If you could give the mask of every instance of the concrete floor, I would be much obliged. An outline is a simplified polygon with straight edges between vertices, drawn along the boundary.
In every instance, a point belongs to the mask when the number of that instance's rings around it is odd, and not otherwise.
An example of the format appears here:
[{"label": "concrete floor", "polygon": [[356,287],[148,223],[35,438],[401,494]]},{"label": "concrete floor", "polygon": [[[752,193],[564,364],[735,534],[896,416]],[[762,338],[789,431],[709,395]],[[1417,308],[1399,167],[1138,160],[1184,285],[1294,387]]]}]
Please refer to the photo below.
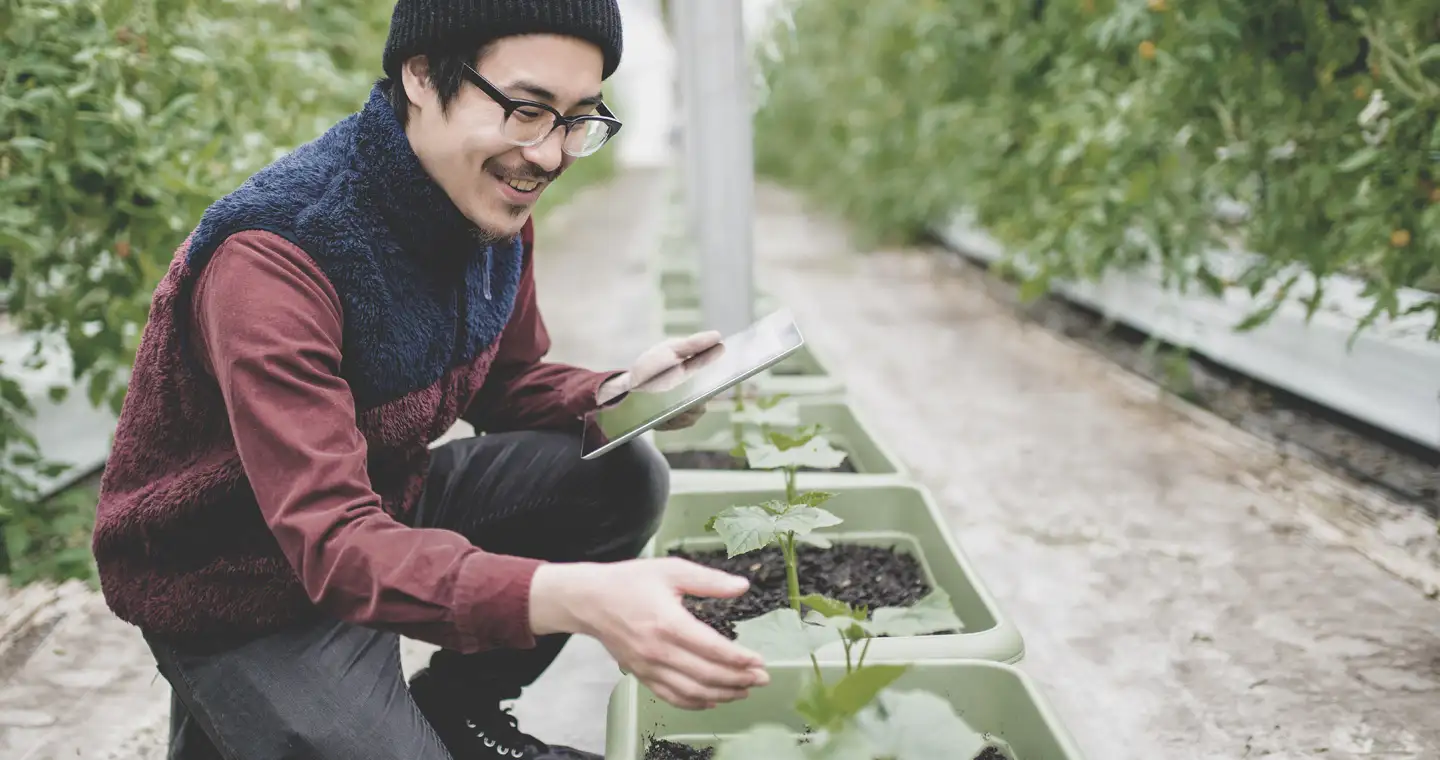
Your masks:
[{"label": "concrete floor", "polygon": [[774,191],[761,194],[758,228],[765,284],[797,314],[807,335],[849,385],[857,407],[939,499],[962,548],[1028,639],[1025,669],[1037,677],[1091,758],[1440,758],[1440,718],[1434,710],[1440,681],[1440,608],[1418,585],[1391,574],[1361,553],[1384,539],[1337,529],[1325,520],[1346,503],[1375,503],[1376,497],[1284,456],[1229,426],[1178,405],[1095,355],[1019,320],[979,274],[958,271],[941,257],[903,250],[851,255],[836,224],[802,210],[794,198]]}]

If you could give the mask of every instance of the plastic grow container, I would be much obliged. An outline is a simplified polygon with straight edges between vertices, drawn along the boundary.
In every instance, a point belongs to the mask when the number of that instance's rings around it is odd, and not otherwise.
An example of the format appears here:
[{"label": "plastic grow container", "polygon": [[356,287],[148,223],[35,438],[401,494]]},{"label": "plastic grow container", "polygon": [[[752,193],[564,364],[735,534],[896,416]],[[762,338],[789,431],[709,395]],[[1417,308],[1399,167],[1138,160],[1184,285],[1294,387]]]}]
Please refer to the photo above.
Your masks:
[{"label": "plastic grow container", "polygon": [[[898,457],[872,433],[868,426],[850,405],[840,400],[821,397],[796,398],[801,426],[820,424],[826,428],[825,435],[834,446],[848,452],[847,460],[857,471],[851,475],[898,475],[907,473]],[[733,401],[723,399],[709,402],[704,416],[693,426],[678,430],[656,432],[653,441],[662,452],[676,452],[688,450],[728,451],[734,444],[729,435],[733,405]],[[677,469],[676,472],[702,472],[708,475],[738,477],[764,482],[779,482],[783,476],[778,472],[759,470],[699,470]],[[726,445],[714,445],[717,436],[724,437]]]},{"label": "plastic grow container", "polygon": [[[1084,755],[1042,692],[1030,677],[1017,668],[1001,663],[967,660],[918,661],[892,685],[898,690],[923,689],[946,699],[965,722],[978,733],[1001,740],[1018,760],[1084,760]],[[703,711],[680,710],[662,701],[631,676],[624,676],[613,689],[608,703],[605,757],[609,760],[642,760],[652,737],[699,746],[716,746],[724,738],[763,723],[779,724],[794,730],[798,738],[805,728],[792,706],[810,669],[809,663],[769,664],[770,685],[752,690],[746,699]],[[843,664],[821,667],[828,682],[844,674]]]},{"label": "plastic grow container", "polygon": [[[927,488],[900,478],[864,480],[851,475],[828,473],[800,473],[796,481],[799,489],[828,491],[836,494],[823,506],[843,520],[842,524],[822,530],[822,535],[837,544],[848,543],[890,547],[915,556],[929,585],[945,590],[964,628],[957,634],[878,638],[872,641],[866,662],[905,662],[926,659],[969,658],[1013,663],[1023,659],[1024,641],[1013,621],[1005,615],[958,546]],[[644,550],[645,556],[665,556],[673,549],[703,550],[724,548],[720,537],[703,529],[709,518],[730,506],[759,504],[767,500],[785,498],[780,474],[772,473],[775,485],[742,485],[720,478],[686,480],[674,485],[658,530]],[[844,650],[838,640],[816,652],[821,661],[844,661]]]}]

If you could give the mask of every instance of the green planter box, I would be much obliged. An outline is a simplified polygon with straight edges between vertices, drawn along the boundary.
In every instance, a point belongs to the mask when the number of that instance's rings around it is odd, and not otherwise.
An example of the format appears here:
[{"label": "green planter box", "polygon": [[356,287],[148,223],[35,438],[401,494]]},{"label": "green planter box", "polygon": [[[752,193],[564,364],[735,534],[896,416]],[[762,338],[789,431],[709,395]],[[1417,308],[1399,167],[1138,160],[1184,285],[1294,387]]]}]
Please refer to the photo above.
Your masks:
[{"label": "green planter box", "polygon": [[[661,306],[667,314],[674,312],[694,312],[694,324],[698,324],[701,305],[700,294],[696,286],[684,285],[668,289],[662,288],[661,295]],[[776,301],[772,296],[762,292],[756,292],[756,312],[761,314],[769,312],[779,307]]]},{"label": "green planter box", "polygon": [[[961,718],[976,731],[1007,743],[1016,760],[1084,760],[1084,756],[1033,680],[1017,668],[994,662],[949,660],[917,663],[892,686],[897,689],[922,689],[947,699]],[[805,729],[791,708],[808,672],[809,665],[786,664],[770,666],[771,684],[751,691],[749,698],[704,711],[679,710],[658,699],[630,675],[622,678],[612,692],[608,706],[605,757],[609,760],[642,760],[652,737],[701,746],[716,746],[721,738],[742,732],[760,723],[779,723],[795,730],[797,735]],[[827,682],[844,673],[843,665],[823,668]]]},{"label": "green planter box", "polygon": [[[906,662],[923,659],[965,658],[1017,663],[1024,655],[1024,642],[1017,627],[1000,609],[952,537],[927,488],[898,479],[865,481],[852,475],[825,473],[801,473],[796,484],[803,490],[829,491],[837,494],[823,506],[845,522],[821,533],[835,544],[851,543],[895,548],[916,558],[929,585],[945,590],[965,629],[959,634],[880,638],[872,641],[866,662]],[[707,520],[729,506],[758,504],[785,496],[778,474],[776,485],[729,487],[717,479],[707,487],[674,488],[658,531],[643,553],[647,556],[664,556],[674,549],[703,550],[723,548],[720,538],[703,530]],[[816,653],[824,661],[845,661],[839,640]]]},{"label": "green planter box", "polygon": [[[898,458],[870,432],[868,427],[850,405],[838,399],[818,397],[797,398],[801,426],[820,424],[827,428],[826,436],[835,447],[848,453],[847,463],[853,466],[859,475],[902,475],[906,472]],[[669,453],[691,450],[728,451],[733,444],[733,435],[729,435],[733,403],[727,399],[709,402],[705,415],[693,427],[672,431],[656,431],[653,441],[661,451]],[[711,476],[742,478],[762,484],[783,483],[782,473],[760,470],[698,470],[677,468],[675,472],[696,472]],[[715,445],[717,437],[724,438],[727,445]]]}]

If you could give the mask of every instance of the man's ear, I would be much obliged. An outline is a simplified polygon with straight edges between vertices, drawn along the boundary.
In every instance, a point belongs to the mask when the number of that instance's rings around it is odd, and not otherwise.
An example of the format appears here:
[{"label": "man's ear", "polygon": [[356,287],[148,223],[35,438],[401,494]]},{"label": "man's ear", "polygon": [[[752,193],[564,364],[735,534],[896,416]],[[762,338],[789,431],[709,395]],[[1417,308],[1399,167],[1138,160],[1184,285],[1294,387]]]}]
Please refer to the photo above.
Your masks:
[{"label": "man's ear", "polygon": [[407,98],[412,107],[423,108],[434,106],[436,96],[436,91],[430,75],[428,57],[421,55],[409,58],[402,65],[401,71],[402,85],[405,89]]}]

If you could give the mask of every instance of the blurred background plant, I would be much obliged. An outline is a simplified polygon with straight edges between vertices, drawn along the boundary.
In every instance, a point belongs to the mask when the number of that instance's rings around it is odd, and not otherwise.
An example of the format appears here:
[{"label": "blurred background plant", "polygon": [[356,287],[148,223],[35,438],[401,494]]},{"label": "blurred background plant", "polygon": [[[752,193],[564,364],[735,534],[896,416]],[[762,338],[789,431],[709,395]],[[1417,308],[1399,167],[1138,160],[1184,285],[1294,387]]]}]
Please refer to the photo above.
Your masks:
[{"label": "blurred background plant", "polygon": [[[1024,259],[1025,294],[1039,295],[1055,280],[1093,280],[1111,271],[1148,263],[1174,288],[1247,289],[1261,304],[1238,328],[1262,325],[1283,298],[1304,294],[1312,315],[1326,296],[1318,278],[1341,272],[1363,278],[1369,313],[1356,321],[1358,331],[1377,319],[1427,311],[1431,339],[1440,339],[1440,299],[1407,306],[1398,295],[1407,287],[1440,291],[1440,7],[1430,0],[1023,0],[787,0],[787,23],[775,25],[762,65],[768,95],[756,122],[757,171],[803,190],[857,223],[868,242],[912,242],[963,206],[1017,260]],[[1205,252],[1217,248],[1261,254],[1241,272],[1219,271]]]},{"label": "blurred background plant", "polygon": [[[256,170],[358,108],[379,70],[378,59],[388,22],[389,4],[348,0],[8,0],[0,6],[0,303],[9,329],[55,341],[73,358],[72,384],[94,402],[118,409],[153,287],[205,207]],[[41,460],[27,426],[31,405],[15,378],[22,367],[0,366],[0,527],[5,530],[0,571],[21,582],[38,577],[90,577],[88,543],[93,501],[81,491],[41,501],[33,476],[57,469]],[[64,384],[51,392],[59,398],[69,391]]]}]

